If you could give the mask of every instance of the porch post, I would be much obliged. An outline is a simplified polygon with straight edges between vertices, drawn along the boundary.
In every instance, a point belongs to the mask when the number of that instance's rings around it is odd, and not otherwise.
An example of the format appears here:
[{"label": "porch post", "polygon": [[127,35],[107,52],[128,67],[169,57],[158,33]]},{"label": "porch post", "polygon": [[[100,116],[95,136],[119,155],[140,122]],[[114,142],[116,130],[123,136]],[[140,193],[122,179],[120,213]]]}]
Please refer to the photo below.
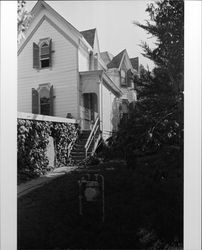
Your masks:
[{"label": "porch post", "polygon": [[100,129],[103,133],[103,90],[102,83],[102,79],[99,79],[99,109],[100,125]]}]

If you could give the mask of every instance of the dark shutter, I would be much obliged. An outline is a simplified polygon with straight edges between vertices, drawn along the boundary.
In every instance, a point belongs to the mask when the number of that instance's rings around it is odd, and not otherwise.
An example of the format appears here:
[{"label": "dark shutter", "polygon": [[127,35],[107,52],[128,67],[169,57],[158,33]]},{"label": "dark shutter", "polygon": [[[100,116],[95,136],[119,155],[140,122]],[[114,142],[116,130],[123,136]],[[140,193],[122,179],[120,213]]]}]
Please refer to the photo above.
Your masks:
[{"label": "dark shutter", "polygon": [[39,66],[39,46],[35,43],[33,43],[33,68],[37,68],[38,70]]},{"label": "dark shutter", "polygon": [[54,106],[53,108],[54,104],[54,100],[53,91],[53,86],[51,86],[50,91],[50,116],[53,116],[54,114],[54,109],[53,111]]},{"label": "dark shutter", "polygon": [[130,87],[131,87],[131,82],[133,78],[133,75],[130,69],[127,71],[126,81],[127,79],[127,86]]},{"label": "dark shutter", "polygon": [[33,88],[32,89],[32,113],[34,114],[38,114],[39,112],[39,95],[37,90]]},{"label": "dark shutter", "polygon": [[49,46],[49,66],[52,67],[52,39],[50,39]]}]

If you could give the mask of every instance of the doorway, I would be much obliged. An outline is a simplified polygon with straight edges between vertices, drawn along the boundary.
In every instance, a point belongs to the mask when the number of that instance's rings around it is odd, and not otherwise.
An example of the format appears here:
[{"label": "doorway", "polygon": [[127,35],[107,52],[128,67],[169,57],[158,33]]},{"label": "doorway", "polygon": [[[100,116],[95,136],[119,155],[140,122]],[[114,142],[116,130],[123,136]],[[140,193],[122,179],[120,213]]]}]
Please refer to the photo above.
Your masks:
[{"label": "doorway", "polygon": [[86,93],[84,94],[83,95],[83,129],[86,130],[91,130],[94,123],[97,117],[98,113],[98,108],[97,95],[94,93]]}]

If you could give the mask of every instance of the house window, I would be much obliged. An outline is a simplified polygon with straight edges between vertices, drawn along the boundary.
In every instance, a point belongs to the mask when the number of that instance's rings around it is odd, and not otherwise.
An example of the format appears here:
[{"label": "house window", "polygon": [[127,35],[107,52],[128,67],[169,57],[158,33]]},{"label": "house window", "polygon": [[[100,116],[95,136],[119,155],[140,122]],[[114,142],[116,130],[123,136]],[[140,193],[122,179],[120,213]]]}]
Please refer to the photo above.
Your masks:
[{"label": "house window", "polygon": [[40,69],[48,68],[52,66],[52,40],[48,38],[46,39],[44,39],[40,40],[38,44],[34,43],[33,44],[33,68]]},{"label": "house window", "polygon": [[41,68],[45,68],[49,67],[50,60],[49,49],[49,45],[48,41],[46,41],[42,43],[40,47],[40,66]]},{"label": "house window", "polygon": [[50,89],[45,86],[43,86],[39,91],[39,96],[40,100],[39,98],[40,110],[40,114],[45,115],[50,115]]},{"label": "house window", "polygon": [[53,86],[50,86],[50,84],[41,84],[38,89],[32,89],[32,113],[37,114],[45,115],[49,115],[53,116],[53,98],[54,100],[53,91]]},{"label": "house window", "polygon": [[120,74],[121,78],[121,84],[122,86],[126,86],[126,74],[124,70],[121,70]]}]

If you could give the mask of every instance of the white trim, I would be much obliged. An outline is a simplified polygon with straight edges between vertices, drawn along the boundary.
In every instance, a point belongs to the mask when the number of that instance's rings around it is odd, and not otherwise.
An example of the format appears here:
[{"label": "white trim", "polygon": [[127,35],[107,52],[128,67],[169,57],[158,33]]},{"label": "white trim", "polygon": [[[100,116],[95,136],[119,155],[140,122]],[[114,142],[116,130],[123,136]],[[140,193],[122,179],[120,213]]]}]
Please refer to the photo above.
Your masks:
[{"label": "white trim", "polygon": [[65,31],[64,31],[53,22],[50,18],[45,15],[40,19],[40,20],[35,26],[30,33],[26,36],[26,33],[25,35],[26,37],[25,40],[24,39],[20,45],[19,45],[17,54],[19,55],[22,51],[26,45],[30,40],[35,33],[43,22],[46,21],[62,35],[70,42],[76,47],[78,47],[77,41],[76,43]]},{"label": "white trim", "polygon": [[[79,37],[81,37],[81,33],[70,23],[56,11],[48,4],[45,1],[41,0],[43,1],[38,1],[32,9],[31,11],[31,15],[33,15],[33,18],[31,22],[33,22],[33,21],[37,14],[37,12],[39,13],[41,7],[43,7],[49,11],[49,13],[50,13],[57,19],[62,22],[65,26],[67,25],[73,33]],[[31,24],[30,25],[31,27]]]},{"label": "white trim", "polygon": [[48,116],[36,114],[20,112],[17,113],[17,118],[20,119],[36,120],[39,121],[47,121],[63,123],[70,123],[75,124],[79,122],[75,119],[64,118],[62,117]]},{"label": "white trim", "polygon": [[133,68],[133,67],[129,57],[126,49],[125,50],[123,54],[122,58],[119,65],[119,71],[121,68],[122,64],[124,60],[124,58],[125,60],[127,56],[128,60],[128,61],[131,67],[132,70]]}]

